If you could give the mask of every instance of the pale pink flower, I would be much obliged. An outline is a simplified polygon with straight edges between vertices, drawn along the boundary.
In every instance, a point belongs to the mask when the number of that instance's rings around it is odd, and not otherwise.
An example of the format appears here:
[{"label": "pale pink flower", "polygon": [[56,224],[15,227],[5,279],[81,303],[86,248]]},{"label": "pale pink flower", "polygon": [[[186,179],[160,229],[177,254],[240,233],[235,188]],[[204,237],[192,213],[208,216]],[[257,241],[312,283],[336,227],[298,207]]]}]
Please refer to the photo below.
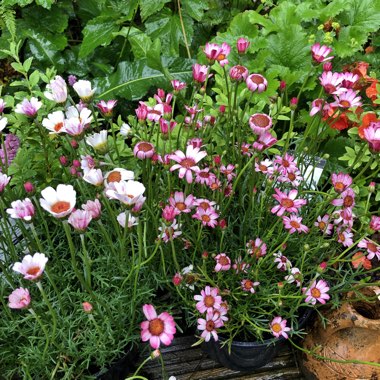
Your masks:
[{"label": "pale pink flower", "polygon": [[29,117],[34,117],[42,106],[42,102],[37,100],[37,98],[33,97],[29,100],[25,98],[22,102],[22,103],[17,105],[15,109],[15,113],[23,114]]},{"label": "pale pink flower", "polygon": [[[208,199],[201,198],[197,198],[194,202],[196,206],[203,209],[204,210],[213,209],[214,211],[214,207],[216,204],[216,202],[208,200]],[[218,208],[217,206],[216,208]]]},{"label": "pale pink flower", "polygon": [[357,92],[356,92],[351,89],[349,89],[345,92],[343,92],[338,95],[334,95],[335,100],[336,101],[331,104],[332,107],[338,107],[346,109],[348,108],[360,106],[362,105],[361,98],[360,96],[357,96]]},{"label": "pale pink flower", "polygon": [[346,247],[351,247],[349,246],[353,245],[353,241],[352,236],[353,238],[353,234],[350,230],[350,229],[343,230],[339,229],[337,232],[337,241]]},{"label": "pale pink flower", "polygon": [[67,99],[67,86],[65,81],[61,76],[57,75],[54,79],[50,81],[50,82],[46,87],[46,91],[44,92],[44,96],[48,99],[53,101],[57,103],[65,103]]},{"label": "pale pink flower", "polygon": [[169,155],[170,159],[178,162],[170,168],[170,171],[175,171],[173,170],[179,169],[179,178],[184,178],[185,176],[188,183],[192,183],[193,179],[193,172],[196,172],[200,170],[196,164],[207,155],[208,152],[202,151],[198,148],[194,148],[192,145],[188,145],[186,149],[186,154],[179,150],[174,153]]},{"label": "pale pink flower", "polygon": [[82,305],[83,311],[86,313],[91,313],[93,309],[93,307],[91,303],[87,302],[83,302]]},{"label": "pale pink flower", "polygon": [[327,104],[329,108],[329,106],[327,102],[323,99],[317,98],[319,99],[316,99],[312,102],[311,107],[312,107],[310,112],[310,116],[313,116],[321,111]]},{"label": "pale pink flower", "polygon": [[276,194],[271,195],[280,203],[271,209],[271,213],[277,214],[277,216],[282,216],[285,212],[294,213],[298,213],[299,209],[302,205],[306,205],[307,201],[303,199],[296,199],[298,192],[296,189],[290,190],[289,194],[282,192],[277,188],[275,188]]},{"label": "pale pink flower", "polygon": [[206,78],[207,78],[208,72],[209,67],[205,65],[201,65],[197,63],[195,63],[192,68],[193,78],[195,82],[201,83],[205,82]]},{"label": "pale pink flower", "polygon": [[102,172],[100,169],[91,169],[84,173],[83,180],[95,186],[102,186],[104,180]]},{"label": "pale pink flower", "polygon": [[215,174],[214,174],[210,172],[210,168],[205,168],[196,172],[195,182],[197,183],[209,185],[216,177]]},{"label": "pale pink flower", "polygon": [[368,253],[367,258],[368,259],[370,260],[376,256],[379,261],[380,259],[380,246],[376,244],[371,240],[366,239],[362,239],[358,244],[358,247],[366,249]]},{"label": "pale pink flower", "polygon": [[321,304],[325,304],[328,299],[329,301],[330,297],[327,293],[330,289],[326,281],[325,281],[321,279],[317,283],[316,279],[309,288],[303,288],[302,290],[306,296],[305,302],[308,303],[312,303],[310,304],[315,305],[317,301],[321,303]]},{"label": "pale pink flower", "polygon": [[182,90],[182,89],[186,88],[187,84],[185,82],[181,82],[178,80],[172,80],[171,83],[174,91],[178,91],[177,92]]},{"label": "pale pink flower", "polygon": [[364,137],[367,141],[369,145],[369,149],[374,153],[376,153],[380,152],[380,122],[372,122],[369,126],[368,128],[364,129]]},{"label": "pale pink flower", "polygon": [[267,159],[263,160],[265,161],[257,162],[255,162],[255,171],[257,172],[261,172],[268,175],[272,175],[274,172],[273,163],[271,160]]},{"label": "pale pink flower", "polygon": [[220,168],[220,173],[224,174],[227,178],[228,183],[229,182],[232,181],[233,178],[236,177],[236,173],[234,173],[235,167],[236,166],[232,164],[228,164],[227,166],[222,165]]},{"label": "pale pink flower", "polygon": [[333,56],[328,57],[328,56],[332,51],[332,49],[324,45],[321,46],[318,42],[311,47],[311,51],[313,60],[317,63],[320,63],[328,61],[333,59],[335,57]]},{"label": "pale pink flower", "polygon": [[9,304],[8,303],[9,308],[14,309],[23,309],[28,307],[31,301],[30,293],[29,293],[28,289],[22,288],[21,287],[16,289],[8,296]]},{"label": "pale pink flower", "polygon": [[288,267],[290,270],[289,274],[284,278],[287,283],[291,283],[295,282],[298,287],[301,286],[302,279],[302,275],[299,269],[295,267],[291,268],[291,269]]},{"label": "pale pink flower", "polygon": [[64,129],[65,117],[63,112],[61,111],[56,111],[54,112],[49,114],[47,118],[42,119],[42,124],[45,128],[49,130],[51,134],[55,134],[60,133],[65,131]]},{"label": "pale pink flower", "polygon": [[165,109],[165,105],[161,103],[154,105],[153,107],[147,106],[148,111],[147,118],[149,121],[158,122],[163,115],[164,115]]},{"label": "pale pink flower", "polygon": [[246,39],[242,37],[237,40],[237,49],[239,54],[245,54],[250,45],[250,42]]},{"label": "pale pink flower", "polygon": [[8,121],[7,117],[0,117],[0,135],[1,133],[5,128],[8,122]]},{"label": "pale pink flower", "polygon": [[272,120],[268,115],[261,113],[257,113],[250,116],[249,120],[249,124],[252,130],[255,134],[261,135],[272,127]]},{"label": "pale pink flower", "polygon": [[211,288],[210,286],[206,286],[204,290],[201,290],[201,295],[196,295],[194,296],[194,300],[199,301],[196,305],[197,310],[201,313],[203,313],[207,311],[212,311],[215,309],[219,309],[221,305],[222,299],[220,295],[219,296],[219,292],[218,288]]},{"label": "pale pink flower", "polygon": [[259,238],[254,239],[256,240],[249,240],[246,244],[247,249],[247,253],[253,257],[258,258],[262,257],[262,256],[266,255],[267,251],[267,245]]},{"label": "pale pink flower", "polygon": [[372,215],[371,220],[369,226],[373,231],[380,231],[380,217],[378,216]]},{"label": "pale pink flower", "polygon": [[275,258],[273,262],[277,263],[277,268],[282,271],[284,271],[291,268],[292,266],[292,265],[289,259],[280,252],[278,252],[273,254]]},{"label": "pale pink flower", "polygon": [[191,194],[186,197],[185,196],[183,192],[175,192],[173,196],[169,198],[169,204],[177,209],[179,212],[184,213],[190,213],[192,208],[195,206],[195,199],[193,195]]},{"label": "pale pink flower", "polygon": [[171,225],[168,226],[163,224],[162,227],[158,228],[161,233],[159,236],[162,240],[166,243],[173,240],[182,234],[182,231],[178,230],[180,227],[176,220],[174,220]]},{"label": "pale pink flower", "polygon": [[22,219],[25,221],[31,221],[31,220],[35,213],[35,210],[33,204],[29,198],[27,198],[23,200],[17,200],[11,203],[12,208],[8,208],[6,211],[10,216],[11,218],[18,219]]},{"label": "pale pink flower", "polygon": [[321,216],[318,216],[317,221],[313,224],[317,227],[324,233],[328,235],[332,234],[333,224],[329,222],[330,216],[327,214],[325,214],[321,219]]},{"label": "pale pink flower", "polygon": [[277,179],[279,183],[291,183],[294,187],[298,187],[303,179],[303,178],[300,171],[297,169],[293,171],[291,170],[287,170],[286,173],[281,174]]},{"label": "pale pink flower", "polygon": [[87,136],[85,140],[87,144],[94,148],[94,150],[101,154],[103,154],[107,153],[108,149],[108,131],[106,130],[102,130],[98,133],[95,133],[91,135]]},{"label": "pale pink flower", "polygon": [[307,233],[309,232],[309,228],[307,226],[302,224],[302,218],[295,215],[290,215],[290,217],[284,216],[282,216],[284,227],[289,230],[289,233],[292,234],[297,231],[298,233],[305,232],[303,233]]},{"label": "pale pink flower", "polygon": [[88,103],[92,98],[96,90],[96,88],[92,88],[91,82],[86,80],[80,80],[73,84],[73,88],[83,102]]},{"label": "pale pink flower", "polygon": [[334,212],[333,214],[334,224],[338,224],[342,223],[347,226],[351,228],[353,227],[354,218],[355,216],[353,213],[351,208],[344,208],[342,209]]},{"label": "pale pink flower", "polygon": [[110,100],[106,101],[102,100],[100,102],[96,104],[96,106],[104,116],[108,117],[112,116],[114,107],[116,106],[117,102],[117,100]]},{"label": "pale pink flower", "polygon": [[62,218],[70,214],[75,206],[76,200],[76,192],[73,187],[74,186],[69,185],[59,184],[55,191],[52,187],[48,187],[41,191],[42,198],[40,198],[40,205],[47,211],[57,218]]},{"label": "pale pink flower", "polygon": [[274,164],[275,163],[279,164],[278,171],[285,175],[288,172],[294,172],[298,170],[298,168],[295,161],[295,157],[287,153],[286,152],[284,156],[283,157],[278,155],[275,156]]},{"label": "pale pink flower", "polygon": [[68,219],[68,223],[77,231],[82,233],[85,232],[92,219],[92,215],[90,212],[83,210],[74,210],[76,211],[72,212]]},{"label": "pale pink flower", "polygon": [[268,132],[263,132],[265,133],[260,134],[257,140],[252,144],[253,149],[260,151],[262,151],[272,146],[278,141],[272,134]]},{"label": "pale pink flower", "polygon": [[198,219],[202,222],[203,226],[208,226],[212,228],[215,228],[218,224],[217,220],[219,216],[214,209],[210,208],[209,207],[206,211],[202,208],[198,208],[195,214],[192,215],[192,218]]},{"label": "pale pink flower", "polygon": [[237,66],[233,66],[230,70],[229,75],[232,81],[236,81],[239,82],[244,81],[246,80],[249,73],[248,69],[244,66],[240,65],[235,65]]},{"label": "pale pink flower", "polygon": [[256,92],[260,93],[266,90],[268,85],[267,79],[262,76],[262,75],[254,73],[249,75],[246,80],[246,84],[248,89],[252,92]]},{"label": "pale pink flower", "polygon": [[146,303],[143,307],[143,312],[147,320],[141,323],[141,338],[143,342],[149,341],[150,344],[153,349],[158,349],[161,343],[167,346],[170,345],[173,339],[176,332],[175,322],[173,317],[168,313],[164,312],[157,316],[154,306]]},{"label": "pale pink flower", "polygon": [[151,158],[155,152],[155,148],[154,147],[151,143],[143,141],[136,144],[133,150],[134,156],[140,159],[144,159]]},{"label": "pale pink flower", "polygon": [[100,218],[101,214],[101,204],[99,200],[97,199],[93,200],[95,201],[88,200],[85,204],[82,204],[82,209],[90,213],[93,220],[96,220]]},{"label": "pale pink flower", "polygon": [[[127,226],[128,228],[132,228],[133,226],[138,225],[138,218],[133,216],[130,212],[122,212],[117,216],[117,220],[120,225],[124,228]],[[128,222],[127,219],[127,214],[128,216]]]},{"label": "pale pink flower", "polygon": [[197,319],[198,325],[197,327],[199,331],[203,331],[201,335],[201,336],[206,342],[210,341],[212,335],[214,341],[218,341],[218,337],[216,329],[223,326],[224,324],[223,320],[220,317],[219,313],[214,312],[212,311],[208,311],[205,319],[201,318]]},{"label": "pale pink flower", "polygon": [[0,173],[0,193],[2,193],[3,192],[5,188],[8,184],[11,178],[12,177],[10,177],[5,174]]},{"label": "pale pink flower", "polygon": [[111,199],[116,199],[118,200],[127,206],[132,206],[138,202],[143,195],[145,191],[145,186],[141,183],[137,181],[131,180],[127,180],[129,181],[111,182],[112,187],[108,187],[106,190],[106,196]]},{"label": "pale pink flower", "polygon": [[290,328],[286,326],[288,320],[284,319],[283,319],[279,316],[278,316],[274,318],[270,324],[271,333],[277,338],[281,336],[285,338],[286,339],[288,339],[288,334],[286,333],[292,330]]},{"label": "pale pink flower", "polygon": [[341,172],[337,174],[333,173],[331,178],[334,188],[336,192],[341,193],[347,189],[352,183],[352,177],[349,175]]},{"label": "pale pink flower", "polygon": [[36,253],[32,256],[27,254],[23,259],[22,262],[17,262],[13,265],[12,269],[17,272],[21,273],[24,277],[24,279],[31,280],[35,280],[39,278],[43,274],[48,258],[42,253]]},{"label": "pale pink flower", "polygon": [[241,256],[239,256],[234,263],[232,267],[234,269],[236,274],[243,273],[247,273],[248,269],[250,268],[250,264],[243,261]]},{"label": "pale pink flower", "polygon": [[253,295],[256,291],[255,288],[256,287],[261,283],[259,282],[253,282],[252,280],[248,279],[243,279],[241,282],[241,287],[243,291],[252,293]]},{"label": "pale pink flower", "polygon": [[134,180],[134,172],[132,171],[121,168],[115,168],[111,171],[106,173],[104,179],[104,183],[106,186],[111,183],[116,182],[132,180]]},{"label": "pale pink flower", "polygon": [[340,198],[336,199],[334,199],[331,203],[335,206],[342,206],[345,208],[351,208],[355,206],[355,195],[354,191],[350,188],[345,189],[340,195]]},{"label": "pale pink flower", "polygon": [[246,143],[243,142],[241,146],[241,154],[250,157],[252,156],[252,152],[251,150],[252,146],[250,144]]},{"label": "pale pink flower", "polygon": [[138,201],[133,205],[132,210],[132,212],[135,213],[135,214],[140,212],[146,200],[146,197],[142,196],[138,199]]},{"label": "pale pink flower", "polygon": [[222,271],[226,271],[230,269],[231,267],[231,261],[229,257],[224,253],[220,253],[214,258],[216,262],[216,265],[214,269],[217,272]]},{"label": "pale pink flower", "polygon": [[[340,73],[336,72],[332,73],[331,71],[327,72],[325,70],[319,78],[320,82],[324,89],[327,94],[340,93],[336,91],[339,89],[339,88],[343,79]],[[343,89],[341,92],[345,92],[347,90]]]},{"label": "pale pink flower", "polygon": [[0,99],[0,113],[4,113],[3,112],[6,106],[6,102],[2,99]]}]

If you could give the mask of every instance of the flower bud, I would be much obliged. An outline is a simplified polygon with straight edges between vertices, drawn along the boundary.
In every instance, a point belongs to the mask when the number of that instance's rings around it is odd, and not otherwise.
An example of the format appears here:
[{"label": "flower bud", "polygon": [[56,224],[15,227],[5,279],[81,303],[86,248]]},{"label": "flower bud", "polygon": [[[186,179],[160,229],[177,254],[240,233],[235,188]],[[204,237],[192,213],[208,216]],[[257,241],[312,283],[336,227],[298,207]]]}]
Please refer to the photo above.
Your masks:
[{"label": "flower bud", "polygon": [[298,98],[294,97],[292,99],[291,97],[290,103],[290,107],[293,111],[294,110],[297,108],[298,101]]},{"label": "flower bud", "polygon": [[59,160],[62,166],[68,166],[69,162],[66,156],[61,156],[60,155]]},{"label": "flower bud", "polygon": [[221,219],[219,222],[219,225],[222,230],[223,230],[227,227],[227,223],[225,219]]},{"label": "flower bud", "polygon": [[81,164],[79,160],[73,160],[72,165],[74,166],[72,167],[78,168],[82,165]]},{"label": "flower bud", "polygon": [[207,251],[204,251],[202,254],[202,259],[206,260],[208,258],[209,254]]},{"label": "flower bud", "polygon": [[75,140],[71,140],[70,143],[73,149],[78,149],[79,147],[79,145],[77,141]]},{"label": "flower bud", "polygon": [[310,248],[309,244],[304,244],[304,249],[305,251],[309,251],[310,249]]},{"label": "flower bud", "polygon": [[155,349],[157,350],[152,351],[151,356],[150,354],[151,359],[154,359],[160,357],[161,353],[159,349]]},{"label": "flower bud", "polygon": [[221,105],[219,108],[219,112],[224,113],[226,109],[226,106],[225,105]]},{"label": "flower bud", "polygon": [[27,193],[33,193],[35,189],[32,183],[31,182],[28,182],[24,183],[24,188]]},{"label": "flower bud", "polygon": [[323,65],[323,71],[328,72],[328,71],[332,71],[332,69],[333,67],[331,62],[325,62]]},{"label": "flower bud", "polygon": [[285,81],[281,81],[280,84],[279,88],[281,92],[285,91],[286,87],[286,83]]},{"label": "flower bud", "polygon": [[179,286],[181,283],[183,279],[183,278],[180,273],[177,273],[173,276],[172,281],[175,286]]},{"label": "flower bud", "polygon": [[319,273],[323,273],[326,270],[327,266],[327,262],[323,262],[321,263],[320,263],[317,269],[318,274]]},{"label": "flower bud", "polygon": [[371,182],[369,185],[368,190],[370,193],[374,193],[375,191],[376,184],[375,182]]},{"label": "flower bud", "polygon": [[82,305],[84,312],[89,313],[91,313],[93,309],[93,307],[91,303],[87,302],[83,302]]},{"label": "flower bud", "polygon": [[239,38],[237,41],[237,49],[239,54],[245,54],[250,45],[250,43],[247,39],[243,38]]}]

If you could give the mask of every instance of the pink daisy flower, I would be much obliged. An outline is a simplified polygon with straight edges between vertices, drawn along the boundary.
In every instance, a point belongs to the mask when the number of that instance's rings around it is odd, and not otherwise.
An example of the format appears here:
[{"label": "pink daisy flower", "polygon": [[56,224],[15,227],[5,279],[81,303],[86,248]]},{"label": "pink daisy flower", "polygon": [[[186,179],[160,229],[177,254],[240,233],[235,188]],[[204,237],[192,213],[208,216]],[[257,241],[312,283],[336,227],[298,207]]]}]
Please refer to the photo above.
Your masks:
[{"label": "pink daisy flower", "polygon": [[210,170],[210,168],[205,168],[201,170],[200,170],[197,172],[196,173],[195,182],[197,183],[204,184],[208,186],[212,180],[216,178],[215,174],[209,172]]},{"label": "pink daisy flower", "polygon": [[194,81],[198,82],[199,83],[204,83],[207,77],[209,67],[205,65],[201,65],[197,63],[195,63],[192,68],[192,73]]},{"label": "pink daisy flower", "polygon": [[284,156],[278,156],[280,155],[275,156],[274,163],[276,163],[279,165],[278,169],[282,174],[286,174],[288,171],[293,172],[298,170],[298,168],[295,161],[295,157],[287,153],[286,152]]},{"label": "pink daisy flower", "polygon": [[255,162],[255,171],[257,172],[261,172],[268,175],[272,175],[274,172],[273,162],[271,160],[267,159],[263,160],[265,161]]},{"label": "pink daisy flower", "polygon": [[155,149],[152,143],[146,142],[143,141],[136,144],[133,150],[134,156],[140,159],[143,159],[152,158],[153,154],[155,153]]},{"label": "pink daisy flower", "polygon": [[35,210],[33,204],[29,198],[27,198],[23,200],[17,200],[11,203],[12,208],[8,208],[6,211],[10,216],[11,218],[20,219],[21,219],[27,222],[31,220],[35,214]]},{"label": "pink daisy flower", "polygon": [[215,43],[211,43],[207,42],[203,51],[204,51],[205,54],[207,59],[211,61],[215,61],[220,54],[221,54],[222,50],[221,46]]},{"label": "pink daisy flower", "polygon": [[341,193],[347,189],[352,183],[352,177],[351,177],[347,174],[341,172],[337,174],[333,173],[331,178],[332,182],[333,185],[336,192]]},{"label": "pink daisy flower", "polygon": [[[327,94],[331,94],[336,93],[336,92],[340,86],[343,79],[340,74],[340,73],[328,71],[327,73],[325,70],[319,78],[321,84]],[[342,90],[345,91],[347,90]]]},{"label": "pink daisy flower", "polygon": [[247,253],[253,257],[259,258],[263,256],[267,253],[267,245],[259,238],[254,239],[256,240],[249,240],[246,244],[247,249]]},{"label": "pink daisy flower", "polygon": [[5,188],[8,184],[11,178],[12,177],[10,177],[5,174],[0,173],[0,193],[2,193],[3,192]]},{"label": "pink daisy flower", "polygon": [[294,213],[298,213],[299,208],[307,203],[307,201],[303,199],[296,199],[298,192],[296,189],[290,190],[289,194],[282,192],[277,188],[275,188],[276,194],[271,195],[280,203],[271,209],[271,213],[277,214],[277,216],[282,216],[285,212]]},{"label": "pink daisy flower", "polygon": [[92,215],[90,212],[82,210],[76,210],[68,217],[68,222],[76,231],[81,233],[85,232],[92,219]]},{"label": "pink daisy flower", "polygon": [[346,247],[351,247],[349,246],[353,245],[353,241],[352,236],[353,238],[353,233],[348,229],[344,230],[341,230],[337,231],[337,241]]},{"label": "pink daisy flower", "polygon": [[192,208],[195,206],[195,197],[191,194],[186,197],[185,196],[183,192],[175,192],[173,196],[169,198],[169,204],[174,207],[180,212],[185,213],[190,213]]},{"label": "pink daisy flower", "polygon": [[202,208],[198,208],[196,212],[192,217],[193,218],[200,220],[204,226],[208,226],[214,228],[216,227],[218,223],[217,220],[219,216],[214,209],[210,208],[209,207],[206,211]]},{"label": "pink daisy flower", "polygon": [[234,173],[235,167],[233,164],[229,164],[226,166],[222,165],[220,168],[220,172],[227,177],[227,181],[229,182],[232,181],[233,178],[236,177],[236,173]]},{"label": "pink daisy flower", "polygon": [[332,49],[324,45],[321,46],[318,42],[311,47],[311,51],[313,60],[317,63],[320,63],[328,61],[333,59],[335,57],[333,56],[328,57],[328,56],[332,51]]},{"label": "pink daisy flower", "polygon": [[276,252],[278,253],[274,253],[274,258],[275,256],[274,262],[277,263],[277,268],[282,271],[284,271],[291,268],[292,266],[291,262],[289,261],[287,257],[282,254],[281,252]]},{"label": "pink daisy flower", "polygon": [[263,132],[265,133],[260,134],[257,140],[252,144],[253,149],[260,151],[262,151],[272,146],[278,141],[272,134],[268,132]]},{"label": "pink daisy flower", "polygon": [[286,333],[291,330],[290,328],[286,326],[288,320],[284,319],[283,319],[279,316],[278,316],[274,318],[270,324],[271,333],[277,338],[281,336],[285,338],[286,339],[288,339],[288,334]]},{"label": "pink daisy flower", "polygon": [[362,105],[361,98],[360,96],[357,96],[357,92],[356,92],[351,89],[350,89],[345,92],[341,93],[338,96],[334,95],[335,100],[336,101],[331,104],[332,107],[348,108],[360,106]]},{"label": "pink daisy flower", "polygon": [[96,106],[104,116],[108,117],[112,116],[114,107],[116,106],[117,102],[117,100],[110,100],[106,101],[102,100],[100,102],[96,104]]},{"label": "pink daisy flower", "polygon": [[81,206],[83,210],[88,212],[90,213],[93,220],[96,220],[100,218],[101,214],[101,204],[99,200],[97,199],[93,200],[95,201],[88,200],[86,203]]},{"label": "pink daisy flower", "polygon": [[279,176],[277,180],[281,183],[291,183],[293,186],[298,187],[303,179],[303,178],[300,171],[297,169],[293,171],[288,170],[286,173]]},{"label": "pink daisy flower", "polygon": [[9,302],[8,306],[12,309],[23,309],[28,307],[31,301],[30,293],[29,293],[28,289],[22,288],[17,288],[10,294],[8,298]]},{"label": "pink daisy flower", "polygon": [[250,45],[250,42],[246,39],[242,37],[237,40],[237,45],[236,43],[237,49],[239,54],[245,54],[247,50]]},{"label": "pink daisy flower", "polygon": [[330,297],[327,293],[330,289],[328,285],[327,286],[327,282],[321,279],[317,283],[316,279],[309,288],[303,288],[302,290],[306,296],[305,302],[314,305],[318,302],[322,303],[323,304],[327,303],[325,302],[330,299]]},{"label": "pink daisy flower", "polygon": [[213,191],[215,191],[221,189],[222,184],[220,180],[215,176],[213,177],[211,177],[209,183],[208,182],[208,187]]},{"label": "pink daisy flower", "polygon": [[355,206],[355,195],[354,191],[350,188],[347,188],[346,190],[341,193],[340,198],[336,199],[334,199],[331,203],[335,206],[341,206],[345,208],[351,208]]},{"label": "pink daisy flower", "polygon": [[244,66],[240,65],[235,65],[237,66],[233,66],[230,70],[229,75],[232,81],[238,81],[238,82],[246,80],[249,73],[248,69]]},{"label": "pink daisy flower", "polygon": [[359,76],[350,72],[345,72],[340,74],[342,78],[342,84],[341,82],[342,87],[346,88],[347,89],[353,88],[355,84],[359,79]]},{"label": "pink daisy flower", "polygon": [[380,229],[380,217],[378,216],[372,215],[369,227],[374,231],[379,231]]},{"label": "pink daisy flower", "polygon": [[220,318],[219,313],[215,313],[212,311],[208,311],[205,319],[201,318],[197,319],[198,325],[197,327],[199,331],[203,331],[201,335],[201,337],[205,339],[206,342],[210,341],[212,335],[215,341],[218,341],[218,337],[216,329],[223,326],[224,324],[223,320],[221,319]]},{"label": "pink daisy flower", "polygon": [[243,155],[250,156],[248,157],[252,156],[252,149],[251,151],[252,146],[250,144],[246,143],[242,143],[241,148],[241,154]]},{"label": "pink daisy flower", "polygon": [[194,300],[198,301],[196,305],[197,310],[201,313],[207,312],[211,311],[212,313],[214,309],[219,309],[222,301],[218,288],[211,288],[210,286],[206,286],[204,290],[201,290],[201,295],[196,295],[194,296]]},{"label": "pink daisy flower", "polygon": [[301,223],[302,222],[302,218],[295,215],[291,215],[290,217],[284,216],[282,216],[284,227],[289,230],[289,233],[292,234],[297,231],[298,233],[305,232],[303,233],[307,233],[309,232],[309,228]]},{"label": "pink daisy flower", "polygon": [[214,258],[216,262],[216,265],[214,269],[217,272],[222,271],[226,271],[230,269],[231,267],[231,261],[229,257],[224,253],[220,253]]},{"label": "pink daisy flower", "polygon": [[207,199],[201,198],[199,198],[194,201],[195,205],[204,210],[213,209],[213,210],[218,207],[213,207],[217,204],[216,203],[215,201],[211,201]]},{"label": "pink daisy flower", "polygon": [[253,282],[252,280],[248,279],[243,279],[241,282],[241,287],[243,291],[252,293],[253,294],[256,292],[255,289],[260,283],[261,282]]},{"label": "pink daisy flower", "polygon": [[334,224],[338,224],[342,223],[347,226],[351,228],[352,228],[355,215],[353,213],[351,208],[344,208],[344,209],[337,211],[333,213],[334,223]]},{"label": "pink daisy flower", "polygon": [[173,91],[178,92],[185,88],[186,88],[187,84],[185,82],[181,82],[178,80],[172,80],[171,82],[173,89]]},{"label": "pink daisy flower", "polygon": [[269,130],[272,126],[272,120],[268,115],[261,113],[257,113],[250,116],[249,120],[249,124],[251,128],[254,133],[260,135]]},{"label": "pink daisy flower", "polygon": [[372,122],[369,126],[368,128],[364,129],[364,137],[367,141],[369,145],[369,149],[373,152],[376,153],[380,152],[380,122]]},{"label": "pink daisy flower", "polygon": [[13,265],[12,269],[17,272],[21,273],[25,279],[30,280],[36,280],[43,274],[48,258],[42,253],[36,253],[32,256],[27,254],[23,259],[22,262],[17,262]]},{"label": "pink daisy flower", "polygon": [[173,206],[169,205],[167,205],[163,208],[162,213],[162,217],[165,221],[170,223],[175,219],[178,214],[180,214],[180,211]]},{"label": "pink daisy flower", "polygon": [[164,225],[163,226],[158,228],[161,233],[159,236],[165,243],[167,243],[172,240],[173,240],[182,234],[182,231],[177,230],[180,228],[179,224],[178,224],[175,219],[172,224],[168,226]]},{"label": "pink daisy flower", "polygon": [[153,349],[158,349],[161,343],[167,346],[170,345],[174,337],[176,330],[174,319],[168,312],[164,312],[157,316],[156,310],[153,305],[145,304],[143,307],[143,312],[147,320],[141,323],[141,338],[143,342],[149,341],[150,344]]},{"label": "pink daisy flower", "polygon": [[186,154],[179,150],[178,150],[173,154],[169,155],[170,159],[178,162],[170,168],[170,171],[175,171],[173,170],[179,169],[179,178],[184,178],[185,176],[188,183],[192,183],[193,179],[193,172],[196,172],[200,170],[196,164],[207,155],[208,152],[202,151],[198,148],[194,148],[192,145],[188,145],[186,149]]},{"label": "pink daisy flower", "polygon": [[367,258],[368,259],[370,260],[376,256],[379,261],[380,259],[380,246],[376,244],[372,241],[366,239],[362,239],[358,244],[358,247],[366,249],[368,253]]},{"label": "pink daisy flower", "polygon": [[232,267],[234,269],[236,274],[238,274],[242,272],[244,273],[248,273],[247,272],[250,267],[250,264],[246,263],[247,262],[242,261],[242,257],[240,255],[235,262]]},{"label": "pink daisy flower", "polygon": [[332,233],[333,225],[332,223],[329,223],[330,216],[327,214],[325,214],[321,219],[321,216],[318,216],[317,221],[313,224],[317,227],[324,233],[328,235],[329,235]]},{"label": "pink daisy flower", "polygon": [[246,84],[248,89],[252,92],[256,92],[260,93],[266,90],[268,85],[267,81],[262,75],[253,73],[255,74],[253,74],[249,75],[246,80]]}]

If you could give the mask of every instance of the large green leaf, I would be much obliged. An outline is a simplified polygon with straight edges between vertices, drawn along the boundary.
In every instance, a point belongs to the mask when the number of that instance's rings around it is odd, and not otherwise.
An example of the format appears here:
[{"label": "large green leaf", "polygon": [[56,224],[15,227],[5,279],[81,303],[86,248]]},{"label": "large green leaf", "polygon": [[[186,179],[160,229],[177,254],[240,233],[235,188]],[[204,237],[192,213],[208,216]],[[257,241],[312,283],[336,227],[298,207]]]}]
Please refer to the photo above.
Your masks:
[{"label": "large green leaf", "polygon": [[32,3],[34,1],[32,0],[2,0],[2,5],[5,6],[12,6],[17,5],[23,7]]},{"label": "large green leaf", "polygon": [[[146,58],[132,62],[121,62],[116,72],[110,76],[101,79],[96,82],[98,97],[103,99],[107,99],[118,96],[131,100],[137,100],[142,98],[151,87],[156,87],[169,88],[170,83],[160,71],[150,68],[147,64]],[[178,79],[183,81],[190,80],[192,73],[191,66],[194,61],[180,58],[164,57],[163,62],[173,79]]]},{"label": "large green leaf", "polygon": [[36,4],[41,6],[47,9],[50,9],[53,4],[56,1],[54,0],[36,0]]},{"label": "large green leaf", "polygon": [[181,3],[183,9],[189,16],[198,21],[201,21],[204,15],[204,11],[209,9],[209,7],[206,1],[202,0],[183,0]]},{"label": "large green leaf", "polygon": [[165,3],[169,2],[171,0],[139,0],[140,6],[140,12],[142,20],[144,21],[150,16],[158,12],[164,7]]},{"label": "large green leaf", "polygon": [[[175,56],[179,56],[179,44],[185,46],[185,43],[180,18],[177,14],[173,14],[171,10],[167,8],[163,8],[161,12],[148,18],[145,24],[147,34],[152,38],[159,38],[161,41],[163,51],[168,54]],[[188,43],[190,44],[193,33],[193,21],[188,15],[183,15],[184,27]]]},{"label": "large green leaf", "polygon": [[115,20],[104,16],[100,16],[88,22],[83,31],[84,38],[79,52],[79,57],[82,58],[92,53],[95,48],[101,45],[107,45],[114,39],[113,34],[119,30],[119,27]]}]

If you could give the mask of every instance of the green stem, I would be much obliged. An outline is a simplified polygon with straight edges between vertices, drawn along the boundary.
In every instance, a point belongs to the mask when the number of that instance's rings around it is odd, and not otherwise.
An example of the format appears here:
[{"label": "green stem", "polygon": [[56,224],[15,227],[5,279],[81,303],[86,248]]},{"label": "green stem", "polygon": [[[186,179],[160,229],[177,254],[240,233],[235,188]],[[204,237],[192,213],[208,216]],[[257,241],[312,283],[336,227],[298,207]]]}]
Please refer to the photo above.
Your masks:
[{"label": "green stem", "polygon": [[43,354],[43,358],[45,358],[49,344],[49,336],[48,332],[46,328],[37,314],[32,308],[28,308],[29,312],[34,316],[44,333],[45,335],[45,340],[46,340],[44,349]]},{"label": "green stem", "polygon": [[187,51],[188,58],[191,59],[191,55],[188,42],[183,20],[182,16],[180,0],[177,0],[178,12],[180,20],[181,27],[184,39],[185,46]]},{"label": "green stem", "polygon": [[86,281],[89,288],[93,287],[92,286],[91,283],[91,258],[90,260],[89,254],[86,248],[85,239],[84,234],[80,234],[80,238],[83,252],[83,257],[85,269],[85,281]]}]

